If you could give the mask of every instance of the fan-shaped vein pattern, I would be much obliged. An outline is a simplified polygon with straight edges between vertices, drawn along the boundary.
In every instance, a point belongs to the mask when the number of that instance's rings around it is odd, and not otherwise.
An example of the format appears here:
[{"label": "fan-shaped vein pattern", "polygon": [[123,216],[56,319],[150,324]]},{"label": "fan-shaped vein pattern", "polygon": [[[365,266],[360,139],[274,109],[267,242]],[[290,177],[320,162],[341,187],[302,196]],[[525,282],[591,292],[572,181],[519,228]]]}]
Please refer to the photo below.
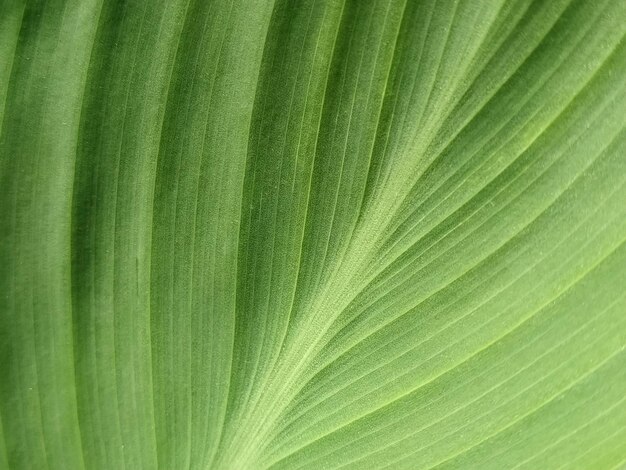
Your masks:
[{"label": "fan-shaped vein pattern", "polygon": [[40,469],[486,468],[620,468],[626,459],[626,316],[626,83],[626,3],[616,0],[450,0],[189,0],[159,1],[0,0],[0,469]]}]

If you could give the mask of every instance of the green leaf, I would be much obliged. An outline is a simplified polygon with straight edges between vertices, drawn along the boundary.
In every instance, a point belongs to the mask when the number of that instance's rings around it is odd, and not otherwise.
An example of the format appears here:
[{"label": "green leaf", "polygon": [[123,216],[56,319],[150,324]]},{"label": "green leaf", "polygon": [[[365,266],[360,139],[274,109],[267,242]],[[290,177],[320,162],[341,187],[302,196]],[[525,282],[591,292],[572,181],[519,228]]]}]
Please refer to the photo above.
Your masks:
[{"label": "green leaf", "polygon": [[0,0],[0,469],[102,470],[135,469],[619,469],[626,464],[626,4],[620,0]]}]

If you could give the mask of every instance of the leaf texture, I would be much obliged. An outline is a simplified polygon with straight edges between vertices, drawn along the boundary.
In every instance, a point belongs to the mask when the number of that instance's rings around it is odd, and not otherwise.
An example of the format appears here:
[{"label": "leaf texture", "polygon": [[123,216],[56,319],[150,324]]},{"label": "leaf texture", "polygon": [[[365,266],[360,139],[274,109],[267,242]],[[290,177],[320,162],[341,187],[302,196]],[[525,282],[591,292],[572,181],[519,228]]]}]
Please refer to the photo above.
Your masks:
[{"label": "leaf texture", "polygon": [[233,469],[620,469],[626,460],[626,2],[571,0],[0,0],[0,469]]}]

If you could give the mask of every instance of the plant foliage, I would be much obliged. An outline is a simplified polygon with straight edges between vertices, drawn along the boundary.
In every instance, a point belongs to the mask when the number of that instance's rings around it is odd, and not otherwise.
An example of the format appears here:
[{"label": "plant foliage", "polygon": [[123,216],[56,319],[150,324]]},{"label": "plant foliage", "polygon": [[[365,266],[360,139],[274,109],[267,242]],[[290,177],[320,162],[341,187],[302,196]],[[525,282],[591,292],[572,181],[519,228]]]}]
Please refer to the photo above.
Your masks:
[{"label": "plant foliage", "polygon": [[0,0],[0,469],[102,470],[427,469],[619,469],[626,461],[626,1],[613,0]]}]

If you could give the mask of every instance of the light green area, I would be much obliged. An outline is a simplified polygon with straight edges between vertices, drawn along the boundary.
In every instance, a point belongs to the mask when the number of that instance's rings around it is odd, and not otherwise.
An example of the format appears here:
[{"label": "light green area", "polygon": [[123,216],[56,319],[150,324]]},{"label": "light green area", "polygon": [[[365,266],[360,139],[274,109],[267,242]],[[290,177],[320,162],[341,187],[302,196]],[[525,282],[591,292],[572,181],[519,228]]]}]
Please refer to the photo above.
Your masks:
[{"label": "light green area", "polygon": [[0,470],[530,469],[619,469],[626,466],[626,1],[615,0],[0,0]]}]

